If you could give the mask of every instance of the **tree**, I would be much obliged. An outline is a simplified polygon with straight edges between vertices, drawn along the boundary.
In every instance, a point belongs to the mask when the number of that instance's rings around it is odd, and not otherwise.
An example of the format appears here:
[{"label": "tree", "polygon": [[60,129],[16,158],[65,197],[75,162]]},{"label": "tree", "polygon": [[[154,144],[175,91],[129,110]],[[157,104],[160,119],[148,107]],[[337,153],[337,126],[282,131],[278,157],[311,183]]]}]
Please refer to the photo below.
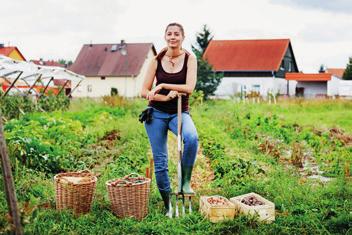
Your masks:
[{"label": "tree", "polygon": [[203,25],[202,31],[196,34],[196,44],[194,47],[192,44],[192,49],[194,53],[198,56],[202,56],[204,53],[209,43],[213,38],[213,36],[209,29],[207,25]]},{"label": "tree", "polygon": [[346,80],[352,80],[352,57],[349,57],[349,63],[347,65],[343,75],[343,79]]},{"label": "tree", "polygon": [[197,72],[198,76],[197,77],[197,81],[195,89],[197,91],[203,91],[205,100],[211,95],[213,95],[221,81],[223,74],[214,72],[212,67],[207,61],[203,59],[203,55],[209,43],[213,38],[213,36],[208,27],[204,25],[201,32],[196,34],[196,43],[194,47],[192,44],[192,49],[195,54],[197,58],[198,66]]},{"label": "tree", "polygon": [[60,59],[59,58],[58,63],[64,65],[66,67],[67,67],[73,64],[74,63],[70,60]]}]

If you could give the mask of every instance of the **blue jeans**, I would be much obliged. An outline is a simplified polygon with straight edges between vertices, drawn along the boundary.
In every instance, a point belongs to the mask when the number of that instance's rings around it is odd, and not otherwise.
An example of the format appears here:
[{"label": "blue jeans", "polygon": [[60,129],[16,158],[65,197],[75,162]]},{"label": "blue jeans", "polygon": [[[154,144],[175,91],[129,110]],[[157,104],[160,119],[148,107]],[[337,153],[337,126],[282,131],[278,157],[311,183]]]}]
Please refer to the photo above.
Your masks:
[{"label": "blue jeans", "polygon": [[[169,177],[168,176],[168,162],[167,139],[168,130],[171,130],[177,136],[177,114],[169,114],[158,110],[153,107],[152,119],[151,123],[147,124],[145,122],[145,127],[147,132],[152,149],[153,154],[155,171],[156,179],[157,184],[160,191],[164,191],[171,192]],[[197,131],[193,122],[188,112],[182,112],[182,135],[184,147],[183,150],[183,154],[181,164],[187,166],[193,166],[196,158],[198,147],[198,136]]]}]

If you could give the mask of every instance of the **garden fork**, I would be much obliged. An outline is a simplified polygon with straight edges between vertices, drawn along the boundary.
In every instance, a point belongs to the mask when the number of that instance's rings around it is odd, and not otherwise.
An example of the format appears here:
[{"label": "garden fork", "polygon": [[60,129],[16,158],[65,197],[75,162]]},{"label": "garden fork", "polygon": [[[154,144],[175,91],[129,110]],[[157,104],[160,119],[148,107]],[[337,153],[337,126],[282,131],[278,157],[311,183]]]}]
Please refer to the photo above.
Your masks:
[{"label": "garden fork", "polygon": [[[188,211],[190,215],[192,212],[192,202],[191,200],[194,195],[195,194],[184,194],[182,191],[182,168],[181,170],[182,164],[181,165],[182,159],[182,96],[186,94],[179,93],[178,95],[177,110],[177,120],[178,122],[177,127],[177,131],[178,153],[178,162],[177,166],[178,184],[177,192],[175,194],[176,198],[175,207],[175,217],[179,217],[179,207],[178,202],[181,198],[181,201],[182,215],[185,215],[186,211],[185,206],[186,208],[186,204],[185,201],[188,201]],[[172,214],[168,216],[172,217]],[[170,202],[171,204],[171,199]]]}]

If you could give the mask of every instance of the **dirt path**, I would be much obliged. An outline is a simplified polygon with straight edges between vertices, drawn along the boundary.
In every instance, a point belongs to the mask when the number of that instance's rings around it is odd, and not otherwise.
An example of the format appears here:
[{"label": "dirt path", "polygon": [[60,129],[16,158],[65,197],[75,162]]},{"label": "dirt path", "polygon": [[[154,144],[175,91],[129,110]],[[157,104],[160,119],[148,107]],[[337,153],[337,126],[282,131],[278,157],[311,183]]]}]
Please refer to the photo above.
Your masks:
[{"label": "dirt path", "polygon": [[[210,190],[210,184],[214,178],[214,173],[211,168],[209,159],[206,159],[202,152],[199,148],[197,155],[195,166],[192,177],[192,188],[197,192]],[[177,142],[177,138],[173,134],[169,134],[168,138],[169,160],[169,168],[170,176],[172,183],[173,189],[176,189],[177,183],[177,168],[178,159]]]}]

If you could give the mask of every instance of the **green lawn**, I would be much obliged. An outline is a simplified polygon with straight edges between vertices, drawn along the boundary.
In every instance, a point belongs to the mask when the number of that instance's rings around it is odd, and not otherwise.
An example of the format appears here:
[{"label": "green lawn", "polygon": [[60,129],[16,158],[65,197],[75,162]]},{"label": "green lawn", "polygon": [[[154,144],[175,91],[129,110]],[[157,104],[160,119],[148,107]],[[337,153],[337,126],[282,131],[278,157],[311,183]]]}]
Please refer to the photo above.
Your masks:
[{"label": "green lawn", "polygon": [[[220,101],[209,101],[202,104],[193,104],[191,113],[198,130],[200,145],[200,153],[195,172],[202,180],[207,175],[214,174],[214,179],[202,181],[202,185],[197,188],[197,196],[194,201],[194,213],[178,219],[169,219],[163,216],[162,202],[156,188],[155,179],[152,183],[148,216],[140,222],[133,219],[118,219],[111,213],[105,185],[106,180],[118,178],[133,172],[144,174],[150,154],[150,147],[143,125],[138,122],[138,115],[147,102],[140,100],[111,102],[114,106],[91,100],[77,100],[72,103],[70,110],[66,112],[40,113],[28,114],[17,120],[12,120],[6,123],[5,130],[13,167],[18,200],[22,211],[24,228],[27,234],[352,234],[352,185],[349,171],[352,160],[352,101],[332,100],[305,101],[301,100],[280,101],[277,105],[238,103],[232,100]],[[237,216],[233,220],[215,224],[211,223],[198,212],[199,196],[219,194],[229,198],[250,192],[256,192],[276,204],[276,220],[271,224],[258,223],[255,217]],[[81,170],[88,169],[100,174],[92,210],[89,214],[76,217],[68,211],[56,211],[53,177],[59,171]],[[299,167],[309,157],[330,181],[326,183],[309,178],[314,172],[307,168],[301,175]],[[0,195],[0,233],[8,233],[9,229],[5,196],[2,189]],[[170,134],[170,175],[174,178],[176,173],[175,150],[175,138]],[[105,136],[113,131],[117,132],[119,137],[112,141],[107,141]],[[332,128],[338,129],[339,133],[332,132]]]}]

